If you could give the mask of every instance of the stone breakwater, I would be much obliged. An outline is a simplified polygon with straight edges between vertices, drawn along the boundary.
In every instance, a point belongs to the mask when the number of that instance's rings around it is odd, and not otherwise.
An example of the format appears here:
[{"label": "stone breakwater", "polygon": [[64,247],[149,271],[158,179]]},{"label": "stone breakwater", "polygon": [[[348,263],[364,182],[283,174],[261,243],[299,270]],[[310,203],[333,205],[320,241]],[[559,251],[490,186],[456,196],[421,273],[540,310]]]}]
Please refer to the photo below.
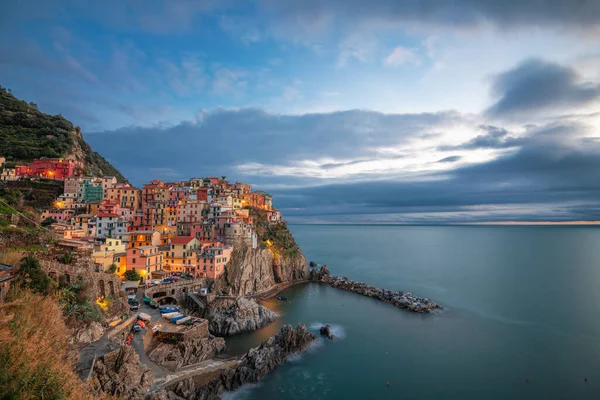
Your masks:
[{"label": "stone breakwater", "polygon": [[398,308],[420,313],[427,313],[443,308],[430,299],[413,295],[407,292],[401,292],[375,287],[364,283],[351,280],[345,277],[331,276],[326,265],[319,270],[315,269],[311,270],[311,280],[317,282],[328,284],[333,287],[376,299],[392,304]]}]

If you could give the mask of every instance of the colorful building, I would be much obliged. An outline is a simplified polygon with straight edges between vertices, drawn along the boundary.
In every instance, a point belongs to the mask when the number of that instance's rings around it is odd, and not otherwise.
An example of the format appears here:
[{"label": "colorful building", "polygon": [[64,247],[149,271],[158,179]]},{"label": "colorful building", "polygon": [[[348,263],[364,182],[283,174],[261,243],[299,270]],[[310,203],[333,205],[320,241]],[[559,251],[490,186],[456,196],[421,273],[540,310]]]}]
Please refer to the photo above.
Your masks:
[{"label": "colorful building", "polygon": [[103,189],[101,184],[94,182],[88,181],[84,183],[84,193],[83,200],[86,202],[99,202],[103,200]]},{"label": "colorful building", "polygon": [[168,248],[163,253],[164,257],[165,269],[172,272],[189,272],[193,267],[195,272],[197,258],[196,257],[196,253],[200,248],[200,243],[197,238],[189,236],[177,236],[172,238]]},{"label": "colorful building", "polygon": [[66,178],[81,175],[83,171],[84,165],[82,161],[63,159],[52,159],[43,157],[27,165],[20,165],[15,168],[17,177],[42,177],[50,179],[63,180]]},{"label": "colorful building", "polygon": [[152,274],[163,276],[165,272],[162,272],[162,255],[159,251],[158,246],[142,246],[138,247],[129,247],[126,252],[127,262],[126,260],[127,270],[136,270],[142,278],[142,282],[155,278]]}]

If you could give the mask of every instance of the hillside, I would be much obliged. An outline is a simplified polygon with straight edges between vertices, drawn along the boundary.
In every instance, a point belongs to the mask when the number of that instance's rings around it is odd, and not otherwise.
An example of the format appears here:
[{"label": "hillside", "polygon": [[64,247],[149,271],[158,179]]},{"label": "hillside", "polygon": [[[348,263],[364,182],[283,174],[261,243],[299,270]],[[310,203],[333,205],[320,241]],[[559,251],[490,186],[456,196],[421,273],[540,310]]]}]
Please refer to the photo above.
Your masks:
[{"label": "hillside", "polygon": [[85,174],[96,176],[116,176],[121,183],[126,181],[122,174],[99,154],[93,151],[83,138],[79,127],[75,126],[61,115],[49,115],[38,110],[37,105],[20,100],[13,96],[9,89],[0,87],[0,156],[5,156],[7,160],[7,165],[12,166],[21,162],[28,162],[41,157],[55,158],[59,157],[79,159],[85,161]]}]

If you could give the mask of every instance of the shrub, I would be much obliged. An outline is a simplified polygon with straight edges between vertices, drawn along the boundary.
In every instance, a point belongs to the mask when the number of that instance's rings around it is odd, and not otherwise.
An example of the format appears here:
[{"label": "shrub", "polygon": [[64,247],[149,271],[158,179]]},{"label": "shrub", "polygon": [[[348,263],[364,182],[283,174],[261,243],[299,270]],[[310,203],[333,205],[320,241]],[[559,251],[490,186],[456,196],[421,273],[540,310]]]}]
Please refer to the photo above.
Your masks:
[{"label": "shrub", "polygon": [[38,260],[30,254],[23,258],[19,267],[16,273],[15,279],[16,285],[23,289],[31,289],[33,292],[43,294],[48,294],[51,286],[51,280],[41,268]]},{"label": "shrub", "polygon": [[129,281],[139,281],[141,278],[140,274],[135,270],[127,270],[124,275],[125,279]]}]

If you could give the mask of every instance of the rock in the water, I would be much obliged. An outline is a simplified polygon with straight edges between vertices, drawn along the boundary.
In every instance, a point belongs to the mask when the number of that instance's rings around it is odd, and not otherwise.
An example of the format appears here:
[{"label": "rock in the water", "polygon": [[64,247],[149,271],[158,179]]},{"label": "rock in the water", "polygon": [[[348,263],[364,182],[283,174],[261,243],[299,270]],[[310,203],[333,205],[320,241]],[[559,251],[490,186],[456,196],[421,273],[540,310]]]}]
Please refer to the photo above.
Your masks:
[{"label": "rock in the water", "polygon": [[267,308],[257,303],[253,299],[239,298],[236,300],[218,300],[211,304],[211,312],[209,318],[209,329],[212,334],[219,336],[229,336],[248,331],[253,331],[262,328],[275,320],[277,315]]},{"label": "rock in the water", "polygon": [[315,269],[311,271],[311,280],[318,282],[329,284],[330,286],[380,300],[394,305],[399,308],[421,313],[427,313],[442,308],[441,306],[428,298],[418,297],[406,292],[401,292],[375,287],[364,283],[351,280],[345,277],[331,276],[325,265],[318,271]]},{"label": "rock in the water", "polygon": [[224,338],[218,338],[211,335],[207,337],[196,337],[185,340],[175,344],[160,342],[148,352],[148,357],[156,363],[174,370],[183,366],[200,362],[214,357],[218,354],[225,350],[226,345]]},{"label": "rock in the water", "polygon": [[313,281],[320,281],[324,278],[330,276],[330,273],[328,269],[327,265],[323,265],[320,269],[312,269],[310,272],[310,279]]},{"label": "rock in the water", "polygon": [[90,389],[98,395],[105,393],[121,398],[132,400],[143,399],[154,382],[154,373],[147,367],[139,362],[139,358],[134,349],[130,346],[123,345],[117,350],[106,354],[98,359],[95,364],[90,380],[88,381]]},{"label": "rock in the water", "polygon": [[290,325],[285,325],[277,335],[271,337],[256,348],[251,349],[243,358],[237,367],[220,371],[218,375],[204,381],[196,387],[191,379],[180,382],[152,394],[150,400],[178,399],[178,397],[168,397],[172,396],[208,400],[220,399],[224,390],[235,390],[246,384],[257,383],[280,364],[286,361],[290,355],[306,350],[311,343],[315,340],[315,336],[308,332],[305,325],[298,325],[295,329]]},{"label": "rock in the water", "polygon": [[326,337],[331,340],[333,339],[335,335],[331,332],[331,327],[328,323],[320,328],[320,333],[321,335]]},{"label": "rock in the water", "polygon": [[318,266],[316,262],[312,261],[310,261],[309,266],[309,267],[313,268]]}]

